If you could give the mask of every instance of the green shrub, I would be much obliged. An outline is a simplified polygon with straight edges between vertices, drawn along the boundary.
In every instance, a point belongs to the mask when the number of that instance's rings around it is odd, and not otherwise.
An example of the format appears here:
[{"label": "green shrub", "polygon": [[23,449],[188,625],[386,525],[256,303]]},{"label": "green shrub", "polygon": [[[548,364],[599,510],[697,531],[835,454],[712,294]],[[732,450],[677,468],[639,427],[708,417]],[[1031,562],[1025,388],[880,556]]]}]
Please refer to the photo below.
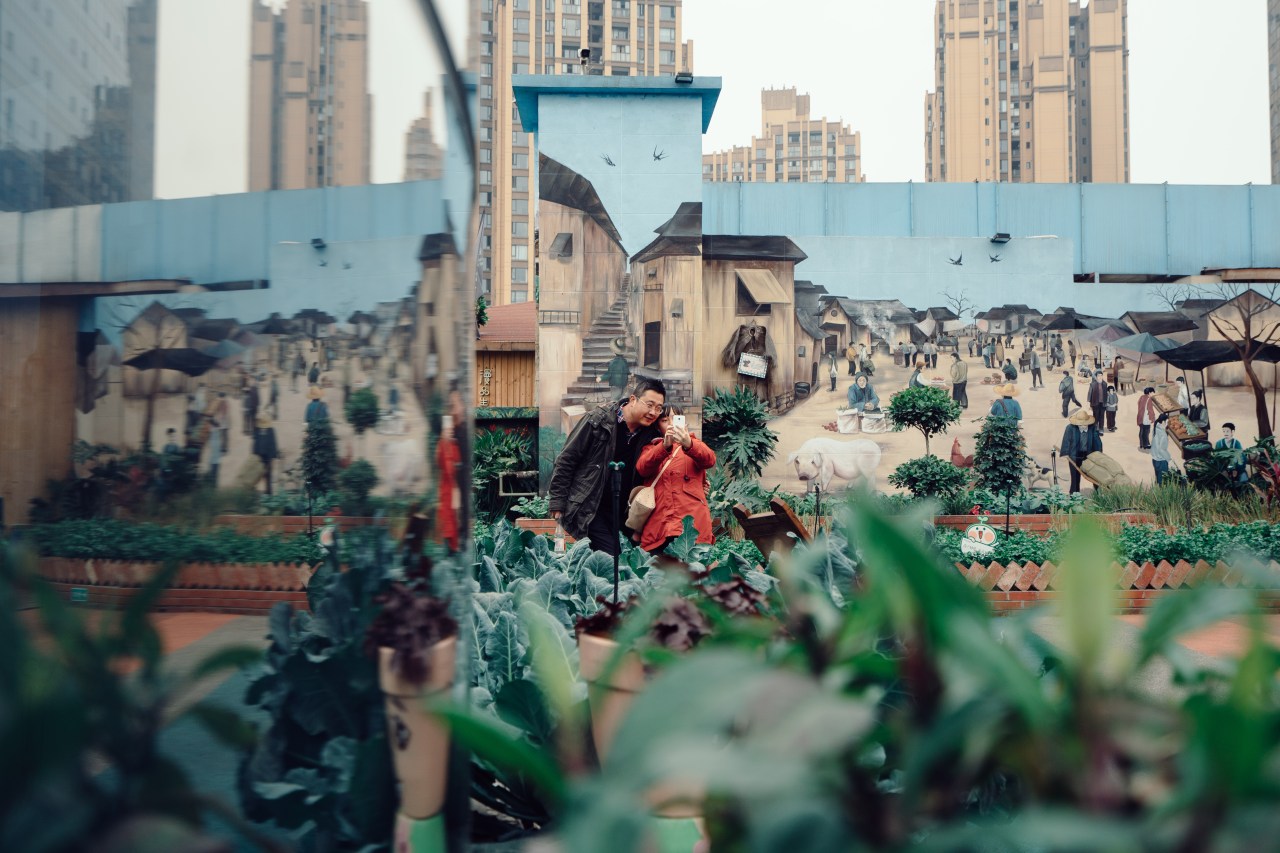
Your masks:
[{"label": "green shrub", "polygon": [[472,484],[476,499],[476,512],[479,517],[492,521],[502,518],[514,504],[514,499],[500,497],[500,477],[505,472],[531,470],[533,463],[531,440],[523,434],[499,429],[477,431],[474,444]]},{"label": "green shrub", "polygon": [[733,479],[748,479],[760,477],[765,466],[776,454],[779,435],[766,427],[770,417],[763,402],[747,388],[739,386],[730,391],[716,389],[713,395],[703,397],[703,440],[717,453],[717,461]]},{"label": "green shrub", "polygon": [[930,454],[930,440],[932,436],[945,433],[948,426],[959,421],[961,414],[961,407],[945,390],[928,386],[908,388],[893,395],[885,412],[891,425],[897,430],[907,428],[916,429],[925,437],[925,453]]},{"label": "green shrub", "polygon": [[166,561],[251,564],[286,563],[314,563],[321,557],[318,549],[309,537],[301,535],[288,539],[275,535],[251,537],[223,527],[206,532],[195,532],[174,526],[101,519],[97,520],[72,520],[27,528],[26,534],[42,555],[74,558],[158,562]]},{"label": "green shrub", "polygon": [[933,498],[944,499],[949,498],[963,491],[967,486],[969,477],[968,473],[950,462],[931,455],[909,460],[898,466],[888,479],[891,485],[908,489],[914,498]]},{"label": "green shrub", "polygon": [[351,393],[344,407],[344,412],[347,420],[352,426],[358,436],[363,434],[367,430],[376,426],[379,418],[379,403],[377,395],[371,388],[366,387],[355,390]]},{"label": "green shrub", "polygon": [[1023,488],[1023,475],[1027,458],[1024,438],[1016,420],[1002,417],[990,417],[985,419],[977,437],[974,458],[974,470],[979,486],[1002,498],[1015,494]]},{"label": "green shrub", "polygon": [[343,497],[341,505],[345,514],[352,515],[367,515],[369,510],[369,494],[379,481],[375,466],[366,459],[361,458],[354,461],[339,474],[338,481]]},{"label": "green shrub", "polygon": [[336,484],[335,476],[338,467],[337,444],[330,421],[326,418],[313,421],[307,424],[302,451],[301,461],[303,485],[313,500],[325,493],[334,491]]}]

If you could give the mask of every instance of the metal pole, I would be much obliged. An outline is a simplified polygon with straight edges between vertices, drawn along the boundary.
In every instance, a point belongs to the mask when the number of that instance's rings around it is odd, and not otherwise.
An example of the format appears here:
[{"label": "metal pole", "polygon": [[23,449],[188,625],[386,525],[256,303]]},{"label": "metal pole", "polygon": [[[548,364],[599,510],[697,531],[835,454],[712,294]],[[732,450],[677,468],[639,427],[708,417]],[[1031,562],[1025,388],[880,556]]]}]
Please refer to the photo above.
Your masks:
[{"label": "metal pole", "polygon": [[[623,520],[621,502],[622,471],[626,463],[621,462],[609,462],[607,466],[610,472],[614,503],[614,517],[617,528],[621,530]],[[619,601],[619,564],[620,554],[616,549],[613,558],[613,601],[616,606]]]}]

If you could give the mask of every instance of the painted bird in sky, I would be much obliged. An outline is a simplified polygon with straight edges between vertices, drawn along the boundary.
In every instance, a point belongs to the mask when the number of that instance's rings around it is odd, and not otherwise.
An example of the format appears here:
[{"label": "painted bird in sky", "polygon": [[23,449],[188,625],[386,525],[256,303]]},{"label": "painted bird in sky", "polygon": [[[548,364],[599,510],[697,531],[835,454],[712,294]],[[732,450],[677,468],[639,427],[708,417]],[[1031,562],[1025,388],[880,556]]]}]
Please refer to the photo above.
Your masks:
[{"label": "painted bird in sky", "polygon": [[612,160],[610,156],[606,154],[601,154],[600,157],[607,165],[611,166],[616,166],[616,163]]},{"label": "painted bird in sky", "polygon": [[653,153],[653,159],[656,161],[660,161],[664,159],[669,156],[664,150],[660,151],[655,147]]},{"label": "painted bird in sky", "polygon": [[995,255],[989,255],[989,261],[992,263],[998,263],[1002,261],[1001,255],[997,254]]},{"label": "painted bird in sky", "polygon": [[955,266],[959,266],[963,265],[963,253],[961,253],[958,258],[948,258],[948,263]]}]

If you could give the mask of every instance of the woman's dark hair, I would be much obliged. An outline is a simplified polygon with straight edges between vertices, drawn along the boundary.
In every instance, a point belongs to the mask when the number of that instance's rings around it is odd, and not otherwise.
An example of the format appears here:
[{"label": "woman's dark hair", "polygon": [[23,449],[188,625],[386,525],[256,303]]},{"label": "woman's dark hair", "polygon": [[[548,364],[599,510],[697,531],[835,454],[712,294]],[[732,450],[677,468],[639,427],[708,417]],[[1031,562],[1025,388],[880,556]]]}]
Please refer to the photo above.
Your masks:
[{"label": "woman's dark hair", "polygon": [[684,413],[682,407],[674,404],[665,405],[659,418],[660,419],[669,417],[673,415],[683,415]]}]

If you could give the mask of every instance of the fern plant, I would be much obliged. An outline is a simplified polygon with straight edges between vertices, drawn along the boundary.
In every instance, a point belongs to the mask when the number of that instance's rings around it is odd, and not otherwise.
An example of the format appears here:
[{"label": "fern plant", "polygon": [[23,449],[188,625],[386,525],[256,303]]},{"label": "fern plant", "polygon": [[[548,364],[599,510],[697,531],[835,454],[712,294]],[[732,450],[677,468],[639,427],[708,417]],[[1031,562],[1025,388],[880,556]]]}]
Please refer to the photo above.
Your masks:
[{"label": "fern plant", "polygon": [[717,454],[718,463],[735,479],[746,479],[759,477],[767,463],[775,456],[779,435],[766,427],[770,417],[764,405],[749,389],[740,386],[730,391],[716,389],[713,395],[703,398],[703,439]]}]

